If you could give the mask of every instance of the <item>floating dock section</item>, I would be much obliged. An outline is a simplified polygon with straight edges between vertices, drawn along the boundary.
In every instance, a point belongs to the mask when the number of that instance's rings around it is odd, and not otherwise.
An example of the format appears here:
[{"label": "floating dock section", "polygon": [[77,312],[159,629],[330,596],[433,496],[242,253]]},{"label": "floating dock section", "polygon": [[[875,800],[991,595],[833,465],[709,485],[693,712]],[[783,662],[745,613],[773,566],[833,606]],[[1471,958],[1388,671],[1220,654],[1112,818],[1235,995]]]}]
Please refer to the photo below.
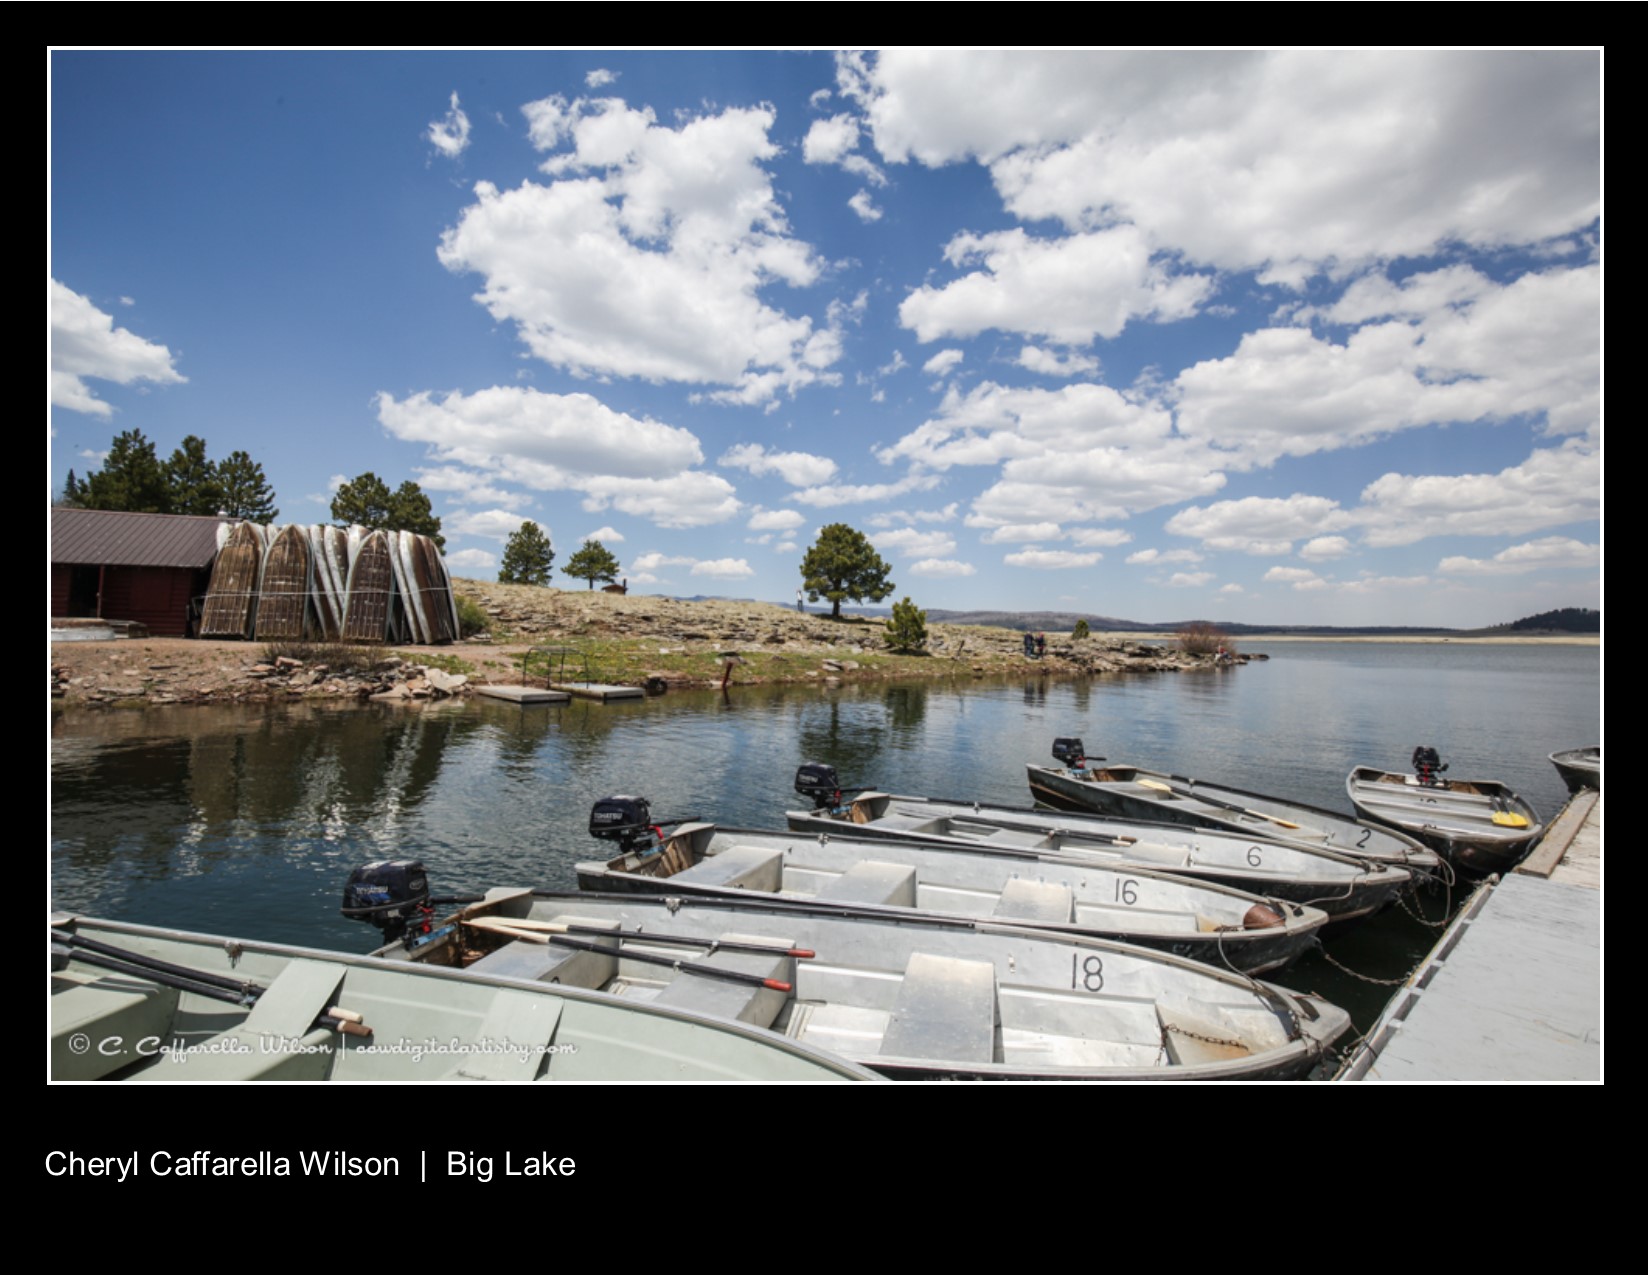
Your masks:
[{"label": "floating dock section", "polygon": [[1391,1082],[1602,1082],[1602,795],[1589,790],[1575,796],[1525,863],[1505,878],[1490,877],[1475,893],[1433,951],[1403,987],[1336,1080]]},{"label": "floating dock section", "polygon": [[572,697],[563,691],[525,686],[484,684],[475,686],[476,694],[523,705],[565,703]]},{"label": "floating dock section", "polygon": [[551,684],[551,689],[573,696],[601,701],[644,697],[644,688],[638,687],[604,684],[592,682],[557,682]]}]

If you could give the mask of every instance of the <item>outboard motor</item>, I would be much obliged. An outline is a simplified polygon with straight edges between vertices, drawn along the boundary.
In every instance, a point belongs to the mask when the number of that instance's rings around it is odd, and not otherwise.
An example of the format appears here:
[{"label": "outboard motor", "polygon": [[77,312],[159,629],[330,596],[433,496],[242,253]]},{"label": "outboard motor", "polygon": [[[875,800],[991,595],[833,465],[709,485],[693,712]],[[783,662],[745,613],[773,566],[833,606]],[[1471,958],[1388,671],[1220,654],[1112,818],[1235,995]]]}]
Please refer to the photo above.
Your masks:
[{"label": "outboard motor", "polygon": [[662,831],[652,820],[648,800],[639,796],[617,795],[598,800],[592,807],[588,830],[592,837],[616,842],[623,853],[640,851],[644,854],[656,850],[662,839]]},{"label": "outboard motor", "polygon": [[806,763],[798,767],[794,782],[795,791],[810,801],[814,809],[835,808],[842,804],[842,788],[836,769],[831,765],[820,763]]},{"label": "outboard motor", "polygon": [[401,938],[411,924],[426,930],[434,909],[429,905],[430,893],[427,875],[421,860],[402,861],[378,861],[359,866],[351,874],[345,888],[341,910],[344,916],[371,924],[383,931],[386,941]]},{"label": "outboard motor", "polygon": [[1412,766],[1420,783],[1427,786],[1436,786],[1441,782],[1439,776],[1448,769],[1448,765],[1441,762],[1437,750],[1430,746],[1416,746],[1412,756]]},{"label": "outboard motor", "polygon": [[[1053,741],[1052,756],[1063,765],[1072,770],[1079,771],[1085,769],[1088,760],[1081,737],[1058,737]],[[1092,760],[1104,761],[1104,757],[1097,757]]]}]

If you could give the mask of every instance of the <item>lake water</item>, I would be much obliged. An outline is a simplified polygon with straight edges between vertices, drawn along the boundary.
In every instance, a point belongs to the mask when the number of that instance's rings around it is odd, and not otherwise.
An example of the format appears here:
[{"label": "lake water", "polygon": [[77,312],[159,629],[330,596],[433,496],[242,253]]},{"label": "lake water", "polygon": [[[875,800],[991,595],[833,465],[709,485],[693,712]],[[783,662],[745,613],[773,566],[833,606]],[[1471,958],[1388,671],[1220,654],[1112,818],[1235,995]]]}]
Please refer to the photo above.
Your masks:
[{"label": "lake water", "polygon": [[[1273,658],[1230,669],[1072,681],[1037,678],[833,686],[741,687],[601,705],[585,702],[526,709],[486,700],[409,707],[307,704],[268,709],[198,707],[55,715],[50,746],[52,906],[104,917],[319,947],[367,951],[377,933],[337,915],[343,884],[354,865],[377,858],[422,858],[438,894],[475,892],[499,884],[574,889],[573,863],[606,854],[586,833],[589,806],[602,795],[646,795],[659,818],[699,816],[742,827],[783,827],[799,762],[831,762],[846,781],[901,792],[1028,805],[1024,764],[1047,761],[1054,736],[1081,735],[1091,754],[1349,811],[1343,781],[1354,764],[1404,770],[1417,743],[1436,746],[1456,778],[1497,778],[1517,789],[1548,819],[1567,797],[1547,754],[1601,741],[1601,647],[1253,642]],[[1403,977],[1437,935],[1394,910],[1332,944],[1335,960],[1374,977]],[[1310,955],[1277,980],[1344,1004],[1365,1029],[1390,995]],[[1434,917],[1449,903],[1442,895],[1421,900]]]}]

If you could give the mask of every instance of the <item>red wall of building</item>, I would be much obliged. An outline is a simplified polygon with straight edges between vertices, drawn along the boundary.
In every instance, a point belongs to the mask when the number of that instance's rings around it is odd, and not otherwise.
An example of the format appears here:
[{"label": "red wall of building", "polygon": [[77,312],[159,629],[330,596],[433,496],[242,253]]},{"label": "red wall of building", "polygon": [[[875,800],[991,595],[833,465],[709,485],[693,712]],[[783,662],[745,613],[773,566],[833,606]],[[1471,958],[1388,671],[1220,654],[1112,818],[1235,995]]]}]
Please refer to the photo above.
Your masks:
[{"label": "red wall of building", "polygon": [[[189,605],[192,596],[205,590],[205,573],[183,568],[129,567],[110,566],[104,569],[100,614],[103,619],[135,621],[144,624],[154,636],[184,636],[187,630]],[[69,603],[70,566],[59,564],[53,567],[52,596],[52,615],[66,615]]]}]

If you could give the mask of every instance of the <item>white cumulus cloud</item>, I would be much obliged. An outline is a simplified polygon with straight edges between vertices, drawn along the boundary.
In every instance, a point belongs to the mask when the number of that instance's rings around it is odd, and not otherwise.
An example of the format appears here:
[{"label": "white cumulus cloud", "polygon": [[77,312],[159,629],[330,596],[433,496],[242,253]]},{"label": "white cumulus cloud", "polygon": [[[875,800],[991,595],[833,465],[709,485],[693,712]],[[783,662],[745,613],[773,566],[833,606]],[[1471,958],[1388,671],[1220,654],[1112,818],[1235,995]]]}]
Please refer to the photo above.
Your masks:
[{"label": "white cumulus cloud", "polygon": [[49,399],[51,405],[105,418],[114,414],[110,405],[99,398],[86,383],[86,377],[125,385],[136,383],[179,384],[187,380],[174,369],[174,355],[166,346],[140,338],[126,329],[115,327],[111,316],[98,309],[87,299],[54,279],[48,280],[48,311],[50,356]]}]

